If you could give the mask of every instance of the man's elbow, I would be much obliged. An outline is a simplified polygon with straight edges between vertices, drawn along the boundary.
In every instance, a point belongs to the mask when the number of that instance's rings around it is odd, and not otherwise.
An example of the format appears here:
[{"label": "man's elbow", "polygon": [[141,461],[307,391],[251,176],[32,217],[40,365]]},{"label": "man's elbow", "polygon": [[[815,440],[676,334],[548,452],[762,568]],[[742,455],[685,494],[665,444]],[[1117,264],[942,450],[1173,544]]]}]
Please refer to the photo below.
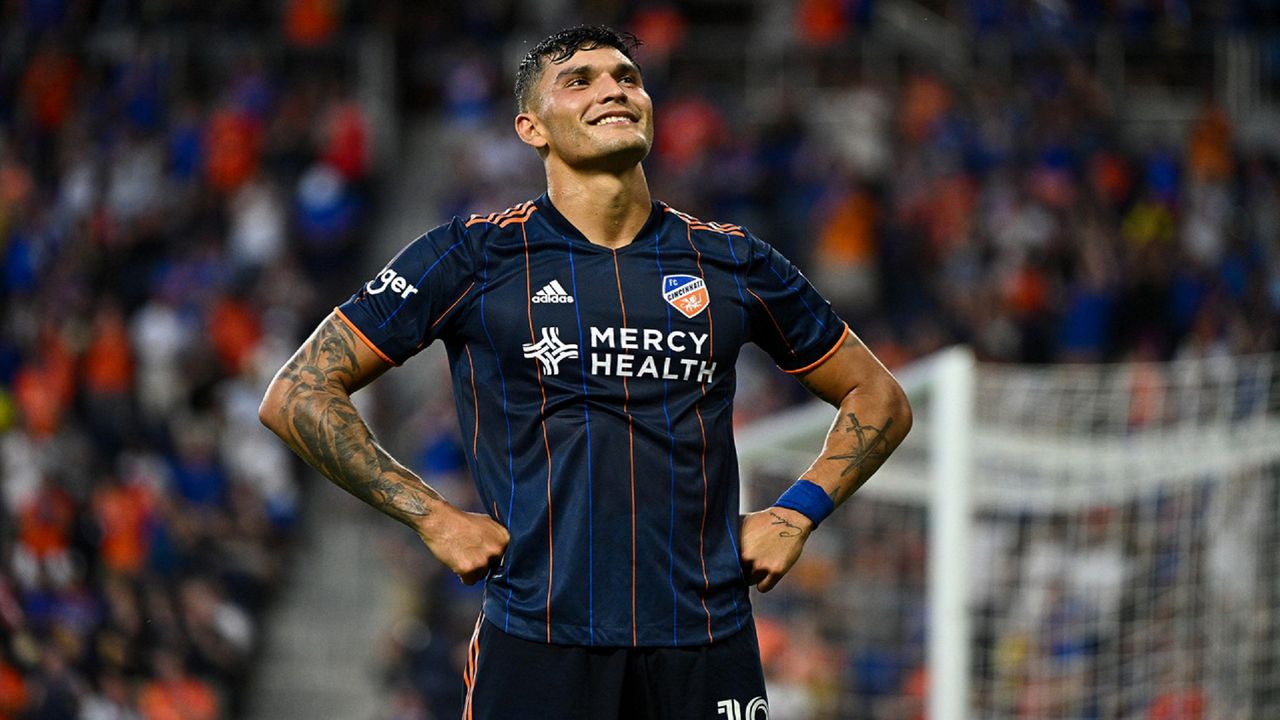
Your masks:
[{"label": "man's elbow", "polygon": [[282,394],[279,381],[273,380],[264,395],[258,409],[258,418],[263,425],[278,435],[281,435],[284,421]]},{"label": "man's elbow", "polygon": [[913,424],[913,413],[908,396],[896,379],[892,379],[891,383],[889,416],[895,419],[895,424],[901,425],[901,437],[905,437],[911,429]]}]

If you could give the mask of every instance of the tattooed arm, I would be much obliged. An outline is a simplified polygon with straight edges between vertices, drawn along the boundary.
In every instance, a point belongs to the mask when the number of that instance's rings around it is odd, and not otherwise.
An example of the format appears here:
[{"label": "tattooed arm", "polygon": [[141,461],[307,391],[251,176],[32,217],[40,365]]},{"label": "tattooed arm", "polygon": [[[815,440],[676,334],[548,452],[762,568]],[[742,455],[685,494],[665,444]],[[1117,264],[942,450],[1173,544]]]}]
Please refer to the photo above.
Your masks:
[{"label": "tattooed arm", "polygon": [[343,489],[382,512],[413,528],[436,557],[469,584],[482,578],[491,564],[501,558],[509,537],[505,529],[486,515],[461,512],[379,445],[351,401],[351,394],[384,373],[390,366],[353,333],[352,329],[334,313],[330,315],[280,370],[270,384],[259,410],[260,419],[305,461]]},{"label": "tattooed arm", "polygon": [[[837,352],[821,365],[799,377],[800,381],[817,396],[837,407],[838,412],[819,456],[801,477],[821,487],[837,506],[860,488],[902,441],[911,427],[912,415],[906,396],[894,378],[851,331]],[[794,565],[813,526],[809,518],[793,509],[774,507],[745,516],[742,526],[742,559],[748,579],[763,592],[770,590]]]},{"label": "tattooed arm", "polygon": [[817,396],[839,409],[819,457],[802,476],[822,487],[837,506],[863,485],[905,438],[912,425],[912,413],[905,393],[894,378],[851,331],[839,351],[825,363],[798,378],[802,384]]}]

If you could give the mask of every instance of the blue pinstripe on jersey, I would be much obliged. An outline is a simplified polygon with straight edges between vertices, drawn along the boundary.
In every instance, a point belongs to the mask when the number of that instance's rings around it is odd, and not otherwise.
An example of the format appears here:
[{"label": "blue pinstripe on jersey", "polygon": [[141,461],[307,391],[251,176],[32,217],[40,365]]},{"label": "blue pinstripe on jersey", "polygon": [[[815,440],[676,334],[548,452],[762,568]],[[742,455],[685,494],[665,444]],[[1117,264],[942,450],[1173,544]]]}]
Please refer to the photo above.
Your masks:
[{"label": "blue pinstripe on jersey", "polygon": [[[582,386],[585,425],[587,440],[586,456],[587,460],[586,476],[587,480],[588,578],[588,610],[589,644],[595,645],[594,608],[594,532],[592,510],[594,506],[593,493],[593,475],[591,459],[591,445],[590,396],[587,386],[586,355],[580,351],[580,363],[583,375]],[[573,242],[568,238],[563,238],[567,244],[573,296],[578,297],[577,275],[573,252]],[[580,349],[586,347],[580,305],[575,303],[575,316],[577,324]]]},{"label": "blue pinstripe on jersey", "polygon": [[[801,301],[805,308],[821,328],[825,328],[826,324],[824,320],[820,318],[810,305],[808,300],[802,293],[797,293],[797,296]],[[774,268],[772,263],[767,263],[770,269],[777,278],[785,285],[790,287],[790,285],[782,275],[778,273],[776,268]]]}]

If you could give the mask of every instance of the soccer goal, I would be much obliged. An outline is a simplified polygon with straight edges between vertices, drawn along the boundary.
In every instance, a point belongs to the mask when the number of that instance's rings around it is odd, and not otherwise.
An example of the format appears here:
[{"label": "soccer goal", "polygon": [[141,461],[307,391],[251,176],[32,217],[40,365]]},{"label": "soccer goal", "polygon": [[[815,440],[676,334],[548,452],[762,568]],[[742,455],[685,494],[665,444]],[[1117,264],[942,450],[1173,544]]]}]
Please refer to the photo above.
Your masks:
[{"label": "soccer goal", "polygon": [[[975,718],[1280,718],[1280,357],[1272,355],[1143,363],[1025,367],[976,363],[966,349],[951,349],[898,373],[912,400],[916,423],[908,440],[872,480],[810,538],[805,555],[776,591],[757,597],[756,606],[774,719],[811,718],[969,720]],[[812,459],[834,415],[830,407],[817,403],[746,427],[737,438],[746,496],[759,504],[783,490]]]}]

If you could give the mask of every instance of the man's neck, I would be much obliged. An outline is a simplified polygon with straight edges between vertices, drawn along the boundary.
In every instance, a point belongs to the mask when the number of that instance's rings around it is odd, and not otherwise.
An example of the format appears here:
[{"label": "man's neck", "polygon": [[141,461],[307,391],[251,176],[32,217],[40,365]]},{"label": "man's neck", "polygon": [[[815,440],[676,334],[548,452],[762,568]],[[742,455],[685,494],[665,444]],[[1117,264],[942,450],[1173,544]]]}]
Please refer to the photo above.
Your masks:
[{"label": "man's neck", "polygon": [[653,206],[642,167],[638,165],[623,173],[584,173],[562,168],[547,167],[548,196],[557,210],[592,243],[616,250],[631,243],[648,220]]}]

